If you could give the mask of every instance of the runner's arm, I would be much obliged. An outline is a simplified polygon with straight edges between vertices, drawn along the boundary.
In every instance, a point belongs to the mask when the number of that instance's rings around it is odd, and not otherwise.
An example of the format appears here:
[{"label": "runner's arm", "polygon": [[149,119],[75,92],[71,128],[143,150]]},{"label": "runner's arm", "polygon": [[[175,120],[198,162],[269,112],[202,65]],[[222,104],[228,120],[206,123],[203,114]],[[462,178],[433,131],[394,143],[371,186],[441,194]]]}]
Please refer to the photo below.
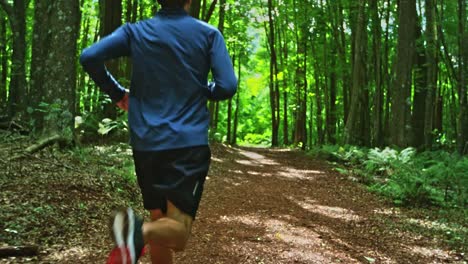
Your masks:
[{"label": "runner's arm", "polygon": [[80,62],[85,70],[90,76],[101,90],[110,96],[111,99],[115,102],[122,100],[126,93],[125,88],[121,86],[107,70],[104,63],[111,59],[130,55],[129,37],[126,28],[128,25],[126,24],[115,31],[111,34],[105,37],[98,42],[87,48],[83,51],[80,57]]},{"label": "runner's arm", "polygon": [[227,50],[226,45],[224,39],[222,35],[219,31],[215,31],[210,52],[210,56],[211,68],[214,80],[214,82],[209,84],[208,87],[209,93],[208,98],[211,100],[223,100],[231,98],[236,92],[237,88],[237,79],[235,75],[231,59]]}]

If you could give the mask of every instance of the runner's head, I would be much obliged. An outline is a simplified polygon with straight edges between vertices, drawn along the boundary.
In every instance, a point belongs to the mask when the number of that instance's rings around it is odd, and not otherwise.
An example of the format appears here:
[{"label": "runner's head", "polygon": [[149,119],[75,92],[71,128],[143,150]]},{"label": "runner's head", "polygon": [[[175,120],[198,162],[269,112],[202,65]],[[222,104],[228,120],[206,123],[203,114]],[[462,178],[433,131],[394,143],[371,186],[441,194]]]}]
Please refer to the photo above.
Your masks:
[{"label": "runner's head", "polygon": [[164,8],[185,8],[191,5],[191,0],[158,0],[158,3]]}]

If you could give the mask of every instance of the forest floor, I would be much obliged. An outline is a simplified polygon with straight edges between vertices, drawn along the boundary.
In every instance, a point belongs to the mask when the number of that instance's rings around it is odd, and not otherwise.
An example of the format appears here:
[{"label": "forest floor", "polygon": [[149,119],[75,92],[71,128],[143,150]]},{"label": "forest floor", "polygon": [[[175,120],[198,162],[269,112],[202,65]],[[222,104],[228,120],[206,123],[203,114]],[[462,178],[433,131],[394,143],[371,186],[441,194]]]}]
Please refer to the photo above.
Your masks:
[{"label": "forest floor", "polygon": [[[445,236],[452,225],[467,231],[468,225],[464,215],[445,219],[445,225],[440,222],[445,216],[430,209],[417,209],[399,208],[367,191],[365,187],[335,172],[326,161],[314,159],[299,151],[283,149],[244,148],[213,144],[212,149],[212,165],[187,251],[177,254],[177,263],[230,263],[234,264],[253,263],[467,263],[466,252],[459,251],[466,246],[448,243]],[[4,139],[0,146],[0,246],[40,245],[40,251],[38,256],[0,259],[0,263],[104,263],[112,245],[108,230],[108,218],[113,209],[123,206],[132,206],[142,214],[140,194],[135,182],[130,149],[124,144],[83,147],[67,151],[57,151],[53,146],[20,160],[7,161],[30,143],[25,138]],[[140,263],[150,263],[146,255]]]}]

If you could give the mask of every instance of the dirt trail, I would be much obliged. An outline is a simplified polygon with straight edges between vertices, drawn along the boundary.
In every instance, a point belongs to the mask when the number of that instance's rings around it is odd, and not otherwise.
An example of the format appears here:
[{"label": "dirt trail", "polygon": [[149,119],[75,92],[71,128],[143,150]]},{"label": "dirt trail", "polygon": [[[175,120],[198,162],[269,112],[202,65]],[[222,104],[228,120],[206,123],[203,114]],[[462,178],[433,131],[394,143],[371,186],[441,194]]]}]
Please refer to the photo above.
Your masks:
[{"label": "dirt trail", "polygon": [[[458,263],[452,253],[438,248],[434,239],[402,231],[393,224],[401,218],[400,212],[371,194],[358,184],[344,178],[332,170],[325,162],[312,159],[301,152],[286,150],[243,148],[233,148],[215,144],[212,148],[212,164],[202,201],[188,249],[177,255],[177,264],[207,264],[226,263],[230,264],[267,263]],[[52,169],[49,176],[37,181],[37,167],[29,165],[23,168],[23,176],[11,177],[2,187],[6,190],[0,198],[8,202],[5,211],[9,215],[2,221],[10,221],[15,213],[21,213],[14,206],[8,207],[11,199],[24,204],[34,199],[42,199],[35,204],[45,203],[58,217],[39,220],[48,222],[39,222],[31,234],[31,241],[43,241],[40,237],[49,236],[52,245],[48,245],[39,257],[1,260],[0,263],[104,263],[111,244],[107,230],[107,220],[110,208],[128,203],[141,205],[138,189],[131,184],[120,198],[115,198],[114,178],[108,178],[104,172],[98,177],[93,173],[78,170],[65,176],[80,182],[64,183],[64,174]],[[32,190],[23,190],[32,179],[36,180]],[[58,221],[62,217],[71,225]],[[140,263],[149,263],[147,256]],[[12,171],[19,171],[12,164]]]},{"label": "dirt trail", "polygon": [[386,204],[357,184],[345,179],[333,171],[322,161],[315,161],[300,152],[284,150],[260,149],[245,149],[214,147],[212,168],[201,207],[199,216],[194,228],[190,249],[179,258],[180,263],[370,263],[431,263],[450,262],[451,258],[447,253],[431,244],[430,239],[411,234],[402,233],[392,229],[389,225],[398,213]]}]

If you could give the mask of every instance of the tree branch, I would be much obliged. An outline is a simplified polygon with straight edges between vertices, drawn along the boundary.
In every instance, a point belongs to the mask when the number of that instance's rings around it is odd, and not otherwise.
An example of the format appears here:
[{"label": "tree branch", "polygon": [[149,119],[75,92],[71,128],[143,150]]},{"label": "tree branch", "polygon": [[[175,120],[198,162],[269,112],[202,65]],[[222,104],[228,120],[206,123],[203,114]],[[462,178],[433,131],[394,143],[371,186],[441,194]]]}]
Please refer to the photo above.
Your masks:
[{"label": "tree branch", "polygon": [[206,15],[203,20],[208,23],[213,13],[217,3],[217,0],[213,0],[213,2],[212,2]]}]

